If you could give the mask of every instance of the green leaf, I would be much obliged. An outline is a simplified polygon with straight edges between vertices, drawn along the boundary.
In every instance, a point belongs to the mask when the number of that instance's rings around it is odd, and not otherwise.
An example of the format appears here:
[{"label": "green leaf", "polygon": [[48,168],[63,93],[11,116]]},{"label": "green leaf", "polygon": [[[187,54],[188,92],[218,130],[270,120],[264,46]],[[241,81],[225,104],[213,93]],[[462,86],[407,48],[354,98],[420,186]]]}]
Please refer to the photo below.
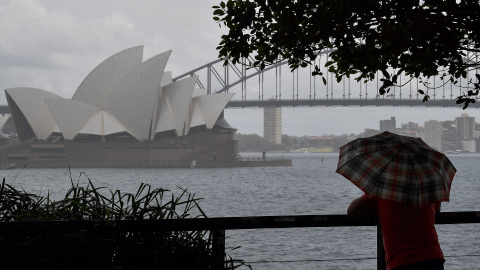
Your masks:
[{"label": "green leaf", "polygon": [[215,15],[224,15],[225,14],[223,10],[219,9],[217,9],[212,13]]},{"label": "green leaf", "polygon": [[387,79],[390,79],[390,75],[386,70],[382,70],[382,72],[383,76]]}]

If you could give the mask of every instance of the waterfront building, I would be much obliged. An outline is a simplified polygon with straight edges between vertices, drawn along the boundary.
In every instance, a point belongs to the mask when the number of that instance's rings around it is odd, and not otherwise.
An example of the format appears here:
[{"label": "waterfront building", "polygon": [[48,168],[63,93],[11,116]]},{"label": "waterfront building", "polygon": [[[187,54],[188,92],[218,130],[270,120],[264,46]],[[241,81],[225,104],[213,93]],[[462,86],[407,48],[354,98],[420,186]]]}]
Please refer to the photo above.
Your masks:
[{"label": "waterfront building", "polygon": [[475,126],[475,117],[469,117],[468,114],[462,114],[461,117],[456,117],[455,120],[456,125],[457,129],[457,136],[458,140],[471,140],[474,138]]},{"label": "waterfront building", "polygon": [[112,56],[93,69],[80,85],[71,99],[65,99],[49,91],[26,87],[12,88],[4,90],[20,142],[0,151],[0,161],[16,161],[20,164],[26,164],[30,167],[62,167],[66,165],[73,167],[141,167],[184,166],[194,160],[200,165],[203,161],[233,161],[238,153],[238,147],[232,136],[235,131],[223,117],[223,110],[234,93],[207,94],[207,89],[196,89],[197,76],[173,81],[171,72],[164,70],[172,51],[163,52],[143,62],[143,46],[137,46],[120,52]]},{"label": "waterfront building", "polygon": [[471,153],[476,152],[476,141],[472,140],[462,140],[461,143],[462,151],[473,152]]},{"label": "waterfront building", "polygon": [[424,125],[424,142],[428,144],[431,147],[437,150],[438,151],[442,151],[442,138],[443,126],[441,122],[434,120],[429,120],[431,121],[426,121]]},{"label": "waterfront building", "polygon": [[457,142],[459,141],[457,135],[457,129],[455,123],[456,122],[450,121],[446,122],[443,122],[443,129],[442,140],[447,141],[452,141],[450,142],[457,141]]},{"label": "waterfront building", "polygon": [[415,137],[418,130],[418,125],[417,123],[409,122],[407,123],[401,124],[401,127],[396,129],[396,133],[397,133],[404,136]]},{"label": "waterfront building", "polygon": [[425,127],[421,126],[423,127],[419,127],[419,128],[416,132],[415,138],[416,137],[417,137],[425,141]]},{"label": "waterfront building", "polygon": [[462,148],[459,141],[450,141],[442,140],[442,152],[455,152],[462,149]]},{"label": "waterfront building", "polygon": [[308,140],[308,144],[310,147],[325,148],[333,148],[334,137],[309,137]]},{"label": "waterfront building", "polygon": [[[282,144],[282,112],[281,107],[276,107],[272,106],[270,107],[264,107],[264,138],[273,143],[278,144]],[[269,99],[269,101],[273,101],[277,99]]]},{"label": "waterfront building", "polygon": [[388,131],[389,132],[396,133],[396,122],[395,117],[391,117],[391,119],[389,120],[380,120],[380,132]]},{"label": "waterfront building", "polygon": [[171,51],[159,54],[143,62],[143,46],[137,46],[118,53],[104,61],[91,72],[80,85],[71,99],[66,99],[45,90],[24,87],[7,89],[5,91],[20,140],[25,141],[31,139],[46,140],[60,136],[66,140],[72,140],[78,137],[95,136],[104,138],[112,136],[127,136],[139,141],[150,141],[165,132],[173,133],[178,137],[185,136],[195,127],[204,126],[208,129],[212,129],[226,105],[233,95],[232,93],[224,93],[207,95],[207,90],[195,88],[197,77],[191,77],[173,82],[171,72],[164,72]]},{"label": "waterfront building", "polygon": [[362,136],[363,137],[367,137],[374,136],[380,133],[380,131],[378,130],[373,129],[365,128],[364,132]]},{"label": "waterfront building", "polygon": [[405,124],[401,124],[401,128],[406,131],[411,131],[415,132],[418,128],[418,124],[417,123],[409,122]]}]

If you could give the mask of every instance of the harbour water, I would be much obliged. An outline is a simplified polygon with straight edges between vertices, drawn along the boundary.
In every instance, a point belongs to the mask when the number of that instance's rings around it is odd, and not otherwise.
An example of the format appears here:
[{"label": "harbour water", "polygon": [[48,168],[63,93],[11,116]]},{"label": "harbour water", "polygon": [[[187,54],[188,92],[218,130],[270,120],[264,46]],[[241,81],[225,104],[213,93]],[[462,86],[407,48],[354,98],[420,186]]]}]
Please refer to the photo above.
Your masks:
[{"label": "harbour water", "polygon": [[[349,202],[363,193],[347,180],[334,172],[338,161],[338,154],[299,154],[280,154],[286,158],[291,158],[294,164],[290,167],[220,168],[170,169],[70,169],[17,169],[0,171],[0,177],[5,177],[7,183],[22,187],[29,192],[46,195],[48,190],[54,198],[61,198],[70,186],[70,177],[84,185],[89,177],[95,185],[125,192],[135,192],[141,182],[150,184],[154,187],[169,189],[176,193],[180,193],[178,186],[186,188],[197,197],[203,198],[200,205],[209,217],[278,215],[314,215],[345,214]],[[233,257],[250,263],[253,269],[376,269],[376,229],[372,227],[349,227],[343,228],[333,227],[331,228],[300,228],[278,229],[236,230],[227,231],[227,253]],[[440,243],[446,257],[446,269],[474,269],[480,265],[480,224],[467,224],[463,225],[437,225]],[[453,181],[450,202],[442,203],[442,211],[480,211],[480,154],[457,154],[448,156],[458,171]],[[247,157],[260,157],[262,153],[243,153]],[[228,251],[236,247],[240,248]]]}]

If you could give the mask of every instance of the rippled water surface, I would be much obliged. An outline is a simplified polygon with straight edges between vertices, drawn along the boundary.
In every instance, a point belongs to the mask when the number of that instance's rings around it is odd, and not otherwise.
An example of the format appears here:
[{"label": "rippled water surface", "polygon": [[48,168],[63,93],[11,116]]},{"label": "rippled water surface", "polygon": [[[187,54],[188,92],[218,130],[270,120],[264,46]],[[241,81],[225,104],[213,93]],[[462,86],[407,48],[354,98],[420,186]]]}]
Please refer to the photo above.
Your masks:
[{"label": "rippled water surface", "polygon": [[[150,184],[154,187],[170,189],[176,193],[181,193],[177,186],[185,188],[204,200],[199,204],[209,217],[277,215],[312,215],[345,214],[349,202],[363,193],[341,176],[335,173],[339,154],[288,154],[283,156],[293,159],[293,165],[289,167],[188,169],[71,169],[32,169],[0,171],[0,175],[9,183],[15,179],[14,184],[22,187],[29,192],[46,194],[47,190],[55,197],[60,198],[70,186],[70,173],[73,180],[86,183],[87,177],[79,173],[84,172],[96,186],[103,186],[113,190],[118,189],[124,192],[135,192],[141,182]],[[376,269],[376,229],[372,227],[333,228],[302,228],[280,229],[236,230],[227,231],[227,251],[231,256],[251,262],[253,269]],[[446,269],[474,269],[480,265],[480,224],[468,224],[464,225],[437,225],[441,245],[447,260]],[[449,156],[458,171],[452,186],[450,202],[442,204],[442,211],[480,211],[480,154],[459,154]],[[229,252],[228,248],[241,247]],[[252,156],[261,154],[243,154]]]}]

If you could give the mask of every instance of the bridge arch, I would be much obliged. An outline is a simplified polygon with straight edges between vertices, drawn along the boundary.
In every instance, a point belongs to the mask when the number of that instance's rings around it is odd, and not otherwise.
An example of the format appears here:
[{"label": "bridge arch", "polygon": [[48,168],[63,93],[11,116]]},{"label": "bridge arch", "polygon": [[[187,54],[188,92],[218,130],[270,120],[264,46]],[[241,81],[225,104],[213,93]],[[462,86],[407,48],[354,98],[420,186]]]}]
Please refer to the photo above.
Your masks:
[{"label": "bridge arch", "polygon": [[[226,92],[232,92],[236,93],[227,106],[228,108],[276,106],[288,107],[315,106],[385,106],[428,107],[461,107],[455,103],[455,97],[462,94],[462,89],[468,83],[468,79],[459,79],[460,87],[436,77],[427,80],[423,78],[423,82],[436,89],[429,90],[431,98],[428,102],[422,102],[422,97],[416,89],[423,89],[421,80],[400,77],[400,82],[405,84],[400,87],[392,87],[390,92],[385,95],[379,95],[380,78],[378,73],[374,82],[359,82],[350,78],[344,78],[338,83],[332,73],[326,72],[326,85],[316,76],[311,76],[311,68],[300,68],[293,72],[288,70],[282,74],[282,66],[286,65],[288,61],[282,61],[271,65],[262,70],[255,68],[248,69],[245,65],[228,63],[224,65],[224,59],[217,59],[174,78],[173,81],[192,76],[199,76],[197,83],[198,87],[207,89],[208,94]],[[314,63],[322,67],[329,57],[328,52],[324,52]],[[266,74],[274,73],[270,80],[265,80]],[[473,103],[468,107],[479,108],[479,103]],[[270,97],[280,102],[274,103],[266,97]],[[244,61],[254,61],[251,58]],[[249,82],[253,86],[246,86]],[[299,75],[303,73],[303,78]]]}]

